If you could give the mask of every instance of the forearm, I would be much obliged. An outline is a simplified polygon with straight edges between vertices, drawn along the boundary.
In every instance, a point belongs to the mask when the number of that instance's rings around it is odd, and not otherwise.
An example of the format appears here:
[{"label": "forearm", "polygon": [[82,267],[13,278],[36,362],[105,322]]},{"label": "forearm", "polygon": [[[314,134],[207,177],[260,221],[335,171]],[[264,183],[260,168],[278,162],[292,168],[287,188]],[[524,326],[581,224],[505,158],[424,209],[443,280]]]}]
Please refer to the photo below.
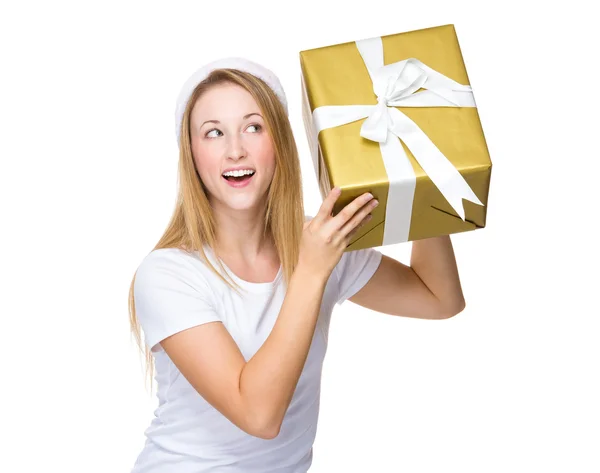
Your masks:
[{"label": "forearm", "polygon": [[271,432],[275,435],[289,406],[307,358],[319,313],[326,282],[321,278],[297,268],[292,277],[277,320],[270,334],[263,345],[245,365],[240,378],[240,393],[254,420],[254,425],[260,425],[263,431]]},{"label": "forearm", "polygon": [[459,277],[455,256],[449,234],[448,235],[412,241],[411,267],[436,298],[440,301],[440,306],[445,310],[457,312],[463,309],[465,304]]}]

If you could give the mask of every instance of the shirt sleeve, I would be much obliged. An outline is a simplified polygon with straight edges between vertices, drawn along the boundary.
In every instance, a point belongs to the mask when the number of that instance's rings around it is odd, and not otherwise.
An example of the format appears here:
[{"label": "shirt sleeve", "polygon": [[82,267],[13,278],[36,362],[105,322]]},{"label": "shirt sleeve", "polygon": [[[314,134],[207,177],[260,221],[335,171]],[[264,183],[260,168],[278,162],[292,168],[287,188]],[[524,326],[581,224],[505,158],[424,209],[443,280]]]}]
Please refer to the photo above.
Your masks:
[{"label": "shirt sleeve", "polygon": [[334,271],[337,273],[338,289],[338,295],[336,304],[340,305],[346,300],[356,294],[370,279],[374,274],[379,266],[383,256],[382,253],[374,248],[366,248],[357,250],[344,252]]},{"label": "shirt sleeve", "polygon": [[194,268],[179,256],[155,250],[148,255],[141,263],[136,272],[134,284],[134,299],[136,316],[142,328],[146,345],[153,349],[159,342],[172,335],[189,328],[209,322],[222,321],[210,301],[208,285]]}]

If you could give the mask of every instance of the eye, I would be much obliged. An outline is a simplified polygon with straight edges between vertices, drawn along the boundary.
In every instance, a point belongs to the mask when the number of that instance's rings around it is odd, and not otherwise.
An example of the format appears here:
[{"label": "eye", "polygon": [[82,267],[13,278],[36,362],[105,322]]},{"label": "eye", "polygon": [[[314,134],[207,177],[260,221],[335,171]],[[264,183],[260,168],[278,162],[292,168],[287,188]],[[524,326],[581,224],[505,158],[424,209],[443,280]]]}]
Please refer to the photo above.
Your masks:
[{"label": "eye", "polygon": [[205,134],[205,137],[213,138],[212,137],[208,135],[214,131],[215,132],[221,133],[221,131],[215,128],[210,130]]},{"label": "eye", "polygon": [[249,129],[250,127],[254,127],[258,130],[255,132],[259,132],[262,128],[262,126],[258,124],[251,124],[253,125],[249,125]]}]

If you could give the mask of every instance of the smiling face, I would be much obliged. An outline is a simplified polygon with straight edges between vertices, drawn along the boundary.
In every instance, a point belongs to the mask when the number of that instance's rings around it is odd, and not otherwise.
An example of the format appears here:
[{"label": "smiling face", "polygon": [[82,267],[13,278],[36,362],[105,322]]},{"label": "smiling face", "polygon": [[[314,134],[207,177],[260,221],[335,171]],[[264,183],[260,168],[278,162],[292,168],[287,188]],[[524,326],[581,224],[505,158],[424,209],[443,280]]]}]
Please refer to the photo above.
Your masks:
[{"label": "smiling face", "polygon": [[[256,209],[265,204],[267,192],[275,171],[276,162],[273,144],[260,110],[254,98],[243,88],[235,84],[227,83],[213,86],[196,101],[190,116],[191,146],[196,168],[207,191],[209,200],[214,209],[227,208],[238,210]],[[228,181],[223,177],[223,173],[230,168],[250,169],[256,171],[248,182],[237,183],[232,179]]]}]

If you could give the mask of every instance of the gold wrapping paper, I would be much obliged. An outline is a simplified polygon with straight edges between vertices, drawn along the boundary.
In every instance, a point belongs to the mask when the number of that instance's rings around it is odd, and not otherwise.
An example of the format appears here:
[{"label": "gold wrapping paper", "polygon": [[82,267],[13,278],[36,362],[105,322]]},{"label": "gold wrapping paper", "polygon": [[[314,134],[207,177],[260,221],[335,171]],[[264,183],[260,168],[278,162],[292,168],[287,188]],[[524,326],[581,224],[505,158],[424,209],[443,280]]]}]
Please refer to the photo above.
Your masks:
[{"label": "gold wrapping paper", "polygon": [[[321,131],[318,137],[318,143],[314,143],[312,113],[315,108],[326,105],[377,105],[371,79],[354,41],[336,45],[301,51],[300,56],[302,76],[303,116],[311,150],[317,154],[313,158],[322,199],[336,185],[343,190],[334,209],[334,216],[355,198],[366,192],[371,192],[380,203],[372,212],[373,218],[356,232],[346,251],[382,246],[389,183],[378,143],[360,136],[360,129],[365,119]],[[482,206],[463,200],[465,211],[465,222],[457,214],[420,166],[408,148],[402,144],[416,174],[416,185],[409,236],[409,241],[462,232],[485,227],[487,203],[492,166],[477,109],[468,107],[396,107],[415,122],[457,169],[484,205]],[[382,37],[385,65],[413,57],[461,84],[470,85],[454,26],[445,25]]]}]

